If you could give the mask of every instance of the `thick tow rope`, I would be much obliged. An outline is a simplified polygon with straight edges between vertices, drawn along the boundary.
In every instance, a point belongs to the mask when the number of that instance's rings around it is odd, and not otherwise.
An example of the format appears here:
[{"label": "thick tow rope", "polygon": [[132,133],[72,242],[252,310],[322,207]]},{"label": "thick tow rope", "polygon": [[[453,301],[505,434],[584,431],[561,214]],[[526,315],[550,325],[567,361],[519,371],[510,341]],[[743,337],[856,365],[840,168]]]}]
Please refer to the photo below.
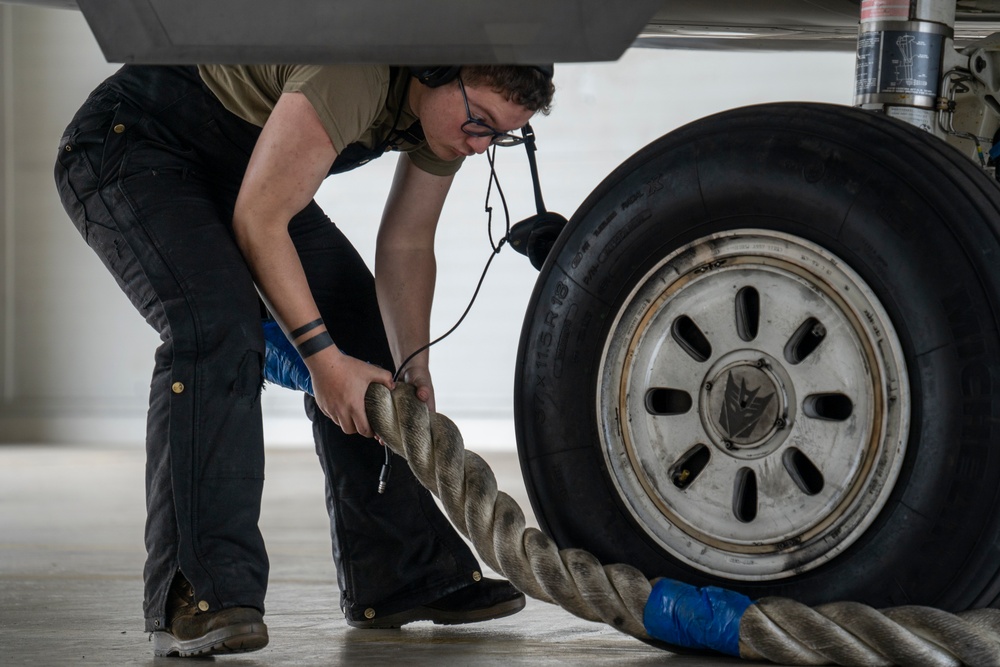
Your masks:
[{"label": "thick tow rope", "polygon": [[394,391],[373,383],[366,394],[366,412],[374,430],[393,452],[407,460],[419,482],[439,498],[450,520],[473,544],[482,559],[524,593],[542,601],[553,603],[584,619],[603,622],[638,639],[664,642],[667,646],[711,650],[748,659],[799,665],[909,665],[918,666],[973,665],[987,667],[1000,666],[1000,609],[982,609],[953,614],[931,608],[912,606],[878,610],[853,602],[829,603],[812,608],[783,598],[764,598],[753,603],[739,594],[719,589],[699,589],[668,579],[649,581],[638,569],[624,564],[603,565],[592,555],[580,549],[560,549],[540,530],[526,527],[523,511],[510,496],[498,490],[494,473],[480,456],[465,449],[459,429],[446,416],[430,413],[409,384],[399,383]]},{"label": "thick tow rope", "polygon": [[393,452],[406,459],[419,482],[440,499],[447,515],[458,530],[471,541],[482,559],[524,593],[542,601],[558,604],[575,615],[593,621],[601,621],[638,638],[648,638],[643,622],[644,607],[651,591],[651,584],[640,571],[628,565],[603,566],[589,552],[573,549],[559,550],[551,539],[539,530],[526,527],[523,511],[509,495],[498,490],[494,473],[480,456],[464,449],[462,437],[454,423],[442,415],[429,413],[425,404],[416,398],[412,386],[400,383],[392,393],[383,385],[371,384],[366,396],[366,410],[373,429]]}]

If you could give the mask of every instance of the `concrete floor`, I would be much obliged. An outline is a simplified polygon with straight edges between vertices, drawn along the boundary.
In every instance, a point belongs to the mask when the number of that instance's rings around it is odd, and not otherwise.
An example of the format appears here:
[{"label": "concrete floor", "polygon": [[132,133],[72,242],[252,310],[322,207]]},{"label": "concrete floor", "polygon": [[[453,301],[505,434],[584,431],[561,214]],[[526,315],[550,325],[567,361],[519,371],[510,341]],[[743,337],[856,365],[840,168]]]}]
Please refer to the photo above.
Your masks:
[{"label": "concrete floor", "polygon": [[[0,665],[150,665],[179,664],[178,658],[153,658],[141,616],[144,506],[142,447],[0,445]],[[385,665],[388,661],[409,665],[560,665],[671,666],[744,665],[753,663],[719,657],[679,656],[656,649],[599,624],[581,620],[552,605],[530,600],[524,611],[509,618],[480,624],[447,627],[424,623],[411,624],[399,631],[366,631],[347,628],[340,611],[323,499],[322,476],[313,451],[306,448],[269,448],[261,525],[272,561],[266,620],[271,640],[269,646],[259,652],[217,658],[230,665]],[[501,489],[511,494],[531,516],[514,453],[480,452],[494,469]]]}]

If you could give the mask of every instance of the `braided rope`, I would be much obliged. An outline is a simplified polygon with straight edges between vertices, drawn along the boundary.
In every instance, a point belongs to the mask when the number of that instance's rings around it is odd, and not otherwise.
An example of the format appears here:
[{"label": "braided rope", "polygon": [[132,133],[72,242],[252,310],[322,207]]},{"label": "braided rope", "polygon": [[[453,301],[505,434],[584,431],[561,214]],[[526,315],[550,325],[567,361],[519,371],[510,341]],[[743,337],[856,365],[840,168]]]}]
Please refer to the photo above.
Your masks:
[{"label": "braided rope", "polygon": [[854,602],[829,603],[812,608],[785,598],[763,598],[747,609],[741,620],[740,635],[740,656],[749,659],[766,659],[777,663],[803,665],[910,665],[924,667],[937,666],[974,665],[989,667],[1000,665],[1000,609],[976,609],[955,614],[923,606],[904,606],[879,610]]},{"label": "braided rope", "polygon": [[[552,540],[537,529],[526,527],[523,511],[509,495],[498,490],[494,474],[482,458],[465,448],[456,424],[443,415],[430,413],[409,384],[399,383],[394,391],[373,383],[366,394],[366,411],[374,430],[393,452],[406,459],[418,480],[441,500],[446,513],[457,529],[471,541],[483,560],[520,590],[533,598],[556,604],[586,620],[603,622],[638,639],[650,639],[643,623],[643,611],[653,587],[640,571],[628,565],[601,565],[595,557],[582,549],[558,549]],[[799,665],[912,665],[916,667],[967,665],[994,667],[1000,665],[1000,609],[983,609],[954,614],[926,607],[904,606],[879,611],[855,602],[829,603],[814,608],[783,598],[761,598],[747,609],[740,621],[740,653],[743,658]]]},{"label": "braided rope", "polygon": [[587,620],[604,622],[621,631],[641,639],[648,639],[643,623],[643,611],[651,590],[650,582],[635,568],[625,565],[602,566],[589,552],[576,549],[559,550],[549,537],[535,528],[526,528],[523,511],[509,495],[498,490],[495,476],[484,460],[473,452],[465,450],[459,429],[446,416],[429,413],[425,404],[417,399],[411,386],[399,382],[392,393],[382,385],[372,384],[366,396],[367,413],[374,430],[392,451],[406,459],[418,480],[441,500],[446,513],[457,529],[470,540],[483,560],[525,594],[543,601],[558,604],[571,613]]}]

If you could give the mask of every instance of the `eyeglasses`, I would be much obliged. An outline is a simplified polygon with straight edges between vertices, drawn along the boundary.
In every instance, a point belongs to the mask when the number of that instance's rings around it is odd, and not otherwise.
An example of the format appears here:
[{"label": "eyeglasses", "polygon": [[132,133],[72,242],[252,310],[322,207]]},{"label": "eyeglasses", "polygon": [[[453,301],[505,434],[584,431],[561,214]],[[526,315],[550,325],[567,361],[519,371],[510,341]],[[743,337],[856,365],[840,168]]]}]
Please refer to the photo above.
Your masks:
[{"label": "eyeglasses", "polygon": [[468,135],[475,137],[491,137],[491,144],[501,146],[512,146],[520,144],[524,142],[524,137],[507,132],[502,132],[497,130],[481,120],[477,119],[472,116],[464,84],[460,75],[458,81],[465,105],[467,116],[467,121],[463,123],[461,127],[462,131]]}]

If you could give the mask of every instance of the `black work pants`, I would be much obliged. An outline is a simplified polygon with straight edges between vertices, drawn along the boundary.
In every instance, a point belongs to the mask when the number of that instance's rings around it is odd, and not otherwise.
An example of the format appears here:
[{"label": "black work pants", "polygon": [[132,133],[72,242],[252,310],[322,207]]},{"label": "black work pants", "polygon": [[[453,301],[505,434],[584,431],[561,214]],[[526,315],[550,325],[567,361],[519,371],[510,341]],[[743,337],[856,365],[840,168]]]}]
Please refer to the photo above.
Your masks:
[{"label": "black work pants", "polygon": [[[73,119],[61,141],[55,172],[60,195],[70,217],[135,307],[160,336],[150,388],[146,446],[147,521],[144,613],[148,632],[165,626],[166,595],[174,575],[180,570],[211,610],[240,605],[263,609],[269,564],[258,524],[264,467],[260,397],[264,348],[258,295],[230,227],[234,202],[259,129],[225,110],[202,83],[194,67],[125,66],[95,90]],[[306,411],[313,424],[316,450],[326,477],[326,493],[342,607],[351,618],[361,618],[368,607],[383,615],[428,602],[471,582],[477,561],[406,467],[399,461],[385,496],[376,492],[383,451],[373,440],[345,435],[306,398]],[[373,277],[356,251],[314,201],[291,220],[289,228],[318,307],[340,350],[392,370],[392,361],[376,301]]]}]

